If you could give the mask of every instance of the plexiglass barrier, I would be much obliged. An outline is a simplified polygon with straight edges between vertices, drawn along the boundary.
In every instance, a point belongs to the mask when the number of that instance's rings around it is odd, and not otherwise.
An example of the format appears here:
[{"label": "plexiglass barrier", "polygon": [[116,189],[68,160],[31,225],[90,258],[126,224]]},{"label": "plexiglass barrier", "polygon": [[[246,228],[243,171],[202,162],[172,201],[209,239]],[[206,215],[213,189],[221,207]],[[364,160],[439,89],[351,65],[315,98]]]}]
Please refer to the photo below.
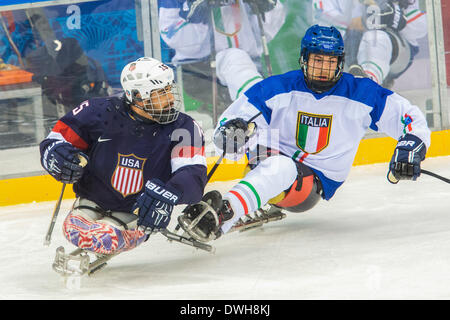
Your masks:
[{"label": "plexiglass barrier", "polygon": [[[432,130],[439,130],[449,125],[441,120],[439,99],[433,98],[433,72],[428,33],[430,20],[425,1],[413,0],[396,1],[322,0],[305,1],[289,0],[270,1],[232,0],[135,0],[72,1],[68,0],[16,5],[0,5],[0,151],[5,159],[14,159],[13,164],[0,170],[0,178],[20,176],[41,172],[37,146],[60,117],[91,97],[122,94],[119,76],[123,67],[129,62],[150,53],[174,69],[184,97],[184,110],[200,123],[206,134],[208,156],[213,154],[210,142],[210,135],[222,112],[251,86],[264,78],[299,68],[300,42],[305,31],[311,24],[334,25],[342,32],[346,45],[346,71],[358,72],[358,68],[384,86],[405,96],[422,110]],[[404,25],[395,30],[394,22],[377,19],[394,3],[400,6]],[[377,134],[369,132],[368,137]]]}]

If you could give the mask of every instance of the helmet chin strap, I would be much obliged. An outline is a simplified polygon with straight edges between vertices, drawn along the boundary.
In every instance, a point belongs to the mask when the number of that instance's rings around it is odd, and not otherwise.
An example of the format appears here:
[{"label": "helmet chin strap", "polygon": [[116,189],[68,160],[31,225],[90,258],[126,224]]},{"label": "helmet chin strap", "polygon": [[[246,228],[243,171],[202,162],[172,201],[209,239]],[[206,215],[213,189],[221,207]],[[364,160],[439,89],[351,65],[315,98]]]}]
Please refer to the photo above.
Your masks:
[{"label": "helmet chin strap", "polygon": [[164,119],[170,116],[170,112],[172,108],[162,112],[158,115],[150,114],[148,109],[146,107],[142,107],[134,103],[131,103],[133,106],[145,112],[150,116],[153,118],[151,119],[147,118],[137,113],[130,107],[130,109],[135,117],[144,122],[151,123],[155,123],[166,124],[166,120],[165,122]]},{"label": "helmet chin strap", "polygon": [[327,91],[331,89],[337,82],[338,81],[330,81],[310,80],[306,78],[305,78],[306,81],[309,88],[315,92],[318,93],[322,93]]},{"label": "helmet chin strap", "polygon": [[137,120],[141,122],[152,124],[150,123],[156,123],[156,121],[152,119],[147,118],[137,113],[132,107],[133,106],[146,112],[146,110],[142,107],[141,107],[136,104],[132,102],[130,102],[125,98],[126,103],[128,107],[128,109],[132,116]]}]

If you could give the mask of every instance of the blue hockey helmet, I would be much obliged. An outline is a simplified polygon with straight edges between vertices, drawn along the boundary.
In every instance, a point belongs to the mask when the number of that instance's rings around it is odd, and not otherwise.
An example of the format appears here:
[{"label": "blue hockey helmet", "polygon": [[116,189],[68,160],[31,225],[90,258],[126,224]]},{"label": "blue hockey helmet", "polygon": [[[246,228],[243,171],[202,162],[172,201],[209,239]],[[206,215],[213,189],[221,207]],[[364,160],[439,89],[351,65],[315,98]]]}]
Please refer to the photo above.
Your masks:
[{"label": "blue hockey helmet", "polygon": [[[344,65],[344,55],[345,57],[344,42],[342,36],[338,30],[332,26],[330,27],[314,25],[307,29],[301,43],[301,51],[299,63],[305,76],[305,79],[310,89],[317,92],[323,92],[329,90],[338,81],[342,74]],[[307,74],[308,63],[308,59],[311,53],[321,54],[325,55],[336,56],[338,57],[338,63],[333,79],[326,81],[322,81],[310,79]]]}]

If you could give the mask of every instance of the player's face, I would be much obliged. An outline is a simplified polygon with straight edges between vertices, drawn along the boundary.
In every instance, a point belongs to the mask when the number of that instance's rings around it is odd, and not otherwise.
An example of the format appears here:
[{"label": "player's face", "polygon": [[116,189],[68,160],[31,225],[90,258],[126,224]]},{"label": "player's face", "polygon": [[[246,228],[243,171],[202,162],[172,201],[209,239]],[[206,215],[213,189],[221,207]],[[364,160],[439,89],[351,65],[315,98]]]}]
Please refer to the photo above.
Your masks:
[{"label": "player's face", "polygon": [[173,105],[175,100],[172,91],[172,87],[173,86],[169,85],[164,88],[157,90],[152,91],[150,97],[149,101],[145,101],[145,103],[151,103],[152,106],[154,110],[160,110],[162,111],[170,109]]},{"label": "player's face", "polygon": [[312,80],[319,81],[329,81],[333,79],[335,75],[338,64],[338,57],[334,56],[327,55],[321,54],[311,53],[308,58],[307,71],[308,78]]},{"label": "player's face", "polygon": [[[150,99],[140,100],[140,96],[138,93],[137,98],[134,102],[137,106],[144,107],[151,110],[155,114],[163,114],[170,111],[170,109],[174,106],[175,100],[174,96],[172,92],[172,87],[173,86],[169,85],[164,88],[157,90],[153,90],[150,95]],[[144,111],[140,109],[134,108],[135,112],[149,119],[154,119],[151,115]]]}]

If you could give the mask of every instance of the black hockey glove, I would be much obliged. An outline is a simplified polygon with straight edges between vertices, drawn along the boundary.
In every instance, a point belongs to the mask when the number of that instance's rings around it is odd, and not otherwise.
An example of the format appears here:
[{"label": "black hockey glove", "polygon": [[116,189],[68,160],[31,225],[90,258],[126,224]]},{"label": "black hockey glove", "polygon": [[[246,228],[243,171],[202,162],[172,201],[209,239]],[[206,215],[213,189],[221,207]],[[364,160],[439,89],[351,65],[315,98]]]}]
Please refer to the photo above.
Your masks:
[{"label": "black hockey glove", "polygon": [[[374,15],[371,19],[370,15],[366,21],[366,25],[368,29],[384,29],[389,28],[395,31],[399,31],[403,29],[406,25],[406,19],[400,6],[397,2],[389,1],[381,5],[377,11],[372,13]],[[377,15],[379,19],[379,23],[377,20]]]},{"label": "black hockey glove", "polygon": [[55,141],[46,148],[41,159],[42,165],[48,173],[54,177],[55,179],[64,183],[72,184],[77,182],[81,177],[84,171],[84,167],[87,163],[89,157],[66,141]]},{"label": "black hockey glove", "polygon": [[254,134],[255,130],[255,123],[248,124],[244,119],[240,118],[236,118],[225,122],[217,129],[214,135],[214,144],[219,148],[223,150],[227,153],[237,153],[243,151],[239,149],[241,149],[248,141],[250,137]]},{"label": "black hockey glove", "polygon": [[399,141],[389,165],[389,171],[387,177],[388,181],[394,184],[398,183],[399,180],[416,180],[420,175],[420,163],[425,159],[426,151],[426,147],[421,139],[411,134],[405,134]]},{"label": "black hockey glove", "polygon": [[209,20],[209,8],[207,0],[187,0],[179,12],[180,17],[184,19],[190,23],[200,23],[207,24]]},{"label": "black hockey glove", "polygon": [[386,3],[386,5],[383,9],[382,13],[381,14],[381,24],[385,24],[388,27],[396,31],[399,31],[403,29],[406,25],[406,19],[403,13],[403,11],[397,2],[393,2],[391,3]]},{"label": "black hockey glove", "polygon": [[177,204],[180,198],[179,192],[166,186],[163,182],[157,179],[154,179],[147,181],[144,190],[138,198],[131,211],[138,214],[138,223],[137,221],[138,228],[148,234],[167,228],[171,218],[171,214],[175,205]]}]

